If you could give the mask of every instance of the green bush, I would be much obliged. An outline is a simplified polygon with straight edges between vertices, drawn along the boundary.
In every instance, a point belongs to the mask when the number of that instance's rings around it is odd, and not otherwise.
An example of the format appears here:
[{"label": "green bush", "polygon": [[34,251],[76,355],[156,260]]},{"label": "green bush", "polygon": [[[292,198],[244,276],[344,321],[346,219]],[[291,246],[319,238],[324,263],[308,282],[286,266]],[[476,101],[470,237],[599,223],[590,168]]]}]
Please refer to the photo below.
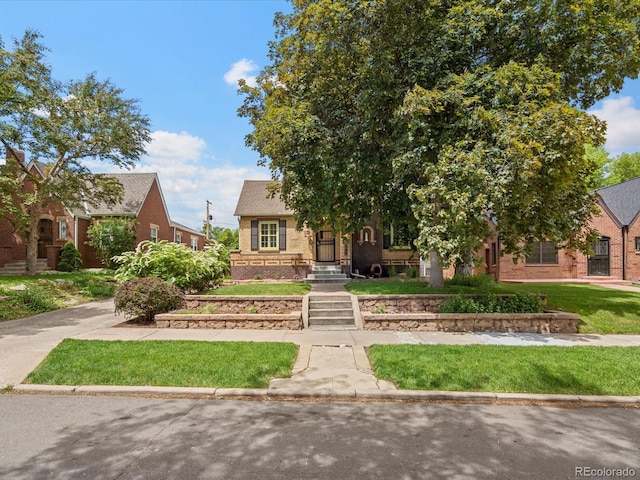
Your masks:
[{"label": "green bush", "polygon": [[116,218],[102,219],[93,222],[87,231],[89,240],[86,243],[96,249],[96,254],[103,264],[114,269],[116,265],[112,258],[125,252],[134,250],[135,246],[135,220],[128,218]]},{"label": "green bush", "polygon": [[26,288],[19,293],[20,301],[31,311],[35,313],[40,313],[53,310],[57,308],[53,299],[47,292],[35,286],[28,285]]},{"label": "green bush", "polygon": [[152,321],[155,315],[159,313],[164,313],[180,308],[182,301],[182,293],[178,288],[158,278],[152,277],[146,278],[136,278],[122,283],[117,287],[114,298],[115,308],[116,313],[123,313],[127,319],[148,322]]},{"label": "green bush", "polygon": [[472,275],[463,275],[457,274],[447,281],[448,285],[453,285],[475,287],[486,289],[493,285],[494,281],[491,275],[484,273],[480,274]]},{"label": "green bush", "polygon": [[58,271],[69,272],[79,271],[82,267],[82,261],[80,252],[76,248],[73,243],[67,242],[62,248],[60,252],[60,257],[57,268]]},{"label": "green bush", "polygon": [[449,299],[442,304],[439,310],[440,313],[539,313],[543,311],[542,302],[539,295],[528,293],[523,294],[520,293],[510,296],[498,298],[493,294],[483,295],[476,297],[465,297],[458,295]]},{"label": "green bush", "polygon": [[417,278],[419,275],[418,269],[414,268],[408,268],[405,270],[406,278]]},{"label": "green bush", "polygon": [[228,252],[222,244],[215,243],[209,250],[201,251],[195,251],[185,245],[163,241],[155,243],[147,240],[139,244],[135,251],[127,252],[112,258],[119,266],[114,277],[119,281],[125,281],[140,277],[158,277],[172,284],[186,292],[196,292],[220,284],[228,270],[229,258]]}]

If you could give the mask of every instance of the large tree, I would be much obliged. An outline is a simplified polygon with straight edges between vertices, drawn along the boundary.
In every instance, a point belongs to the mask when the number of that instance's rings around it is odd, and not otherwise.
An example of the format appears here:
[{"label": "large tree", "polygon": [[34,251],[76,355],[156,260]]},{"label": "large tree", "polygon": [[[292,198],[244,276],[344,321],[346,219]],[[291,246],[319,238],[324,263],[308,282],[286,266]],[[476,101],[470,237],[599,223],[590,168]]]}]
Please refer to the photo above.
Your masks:
[{"label": "large tree", "polygon": [[416,246],[432,259],[432,284],[442,283],[440,263],[468,259],[486,233],[486,216],[494,217],[505,251],[523,255],[534,240],[548,239],[585,249],[589,235],[582,226],[596,208],[593,195],[595,163],[584,155],[584,144],[601,145],[605,125],[582,111],[621,87],[626,77],[636,77],[640,68],[639,30],[640,4],[637,0],[608,1],[506,0],[493,1],[465,0],[387,0],[378,2],[357,0],[293,0],[292,14],[276,16],[277,36],[270,49],[271,64],[260,73],[255,89],[244,84],[245,101],[239,112],[254,126],[246,143],[260,153],[262,162],[270,166],[274,178],[282,180],[281,195],[300,222],[316,227],[327,223],[342,231],[355,231],[377,210],[385,220],[412,222],[418,239]]},{"label": "large tree", "polygon": [[[60,202],[68,208],[85,203],[91,205],[114,204],[122,198],[122,186],[113,178],[91,173],[83,161],[89,158],[109,162],[120,167],[130,168],[145,153],[145,145],[150,139],[148,118],[140,112],[137,100],[124,98],[122,90],[108,80],[100,81],[91,73],[82,81],[61,82],[54,79],[45,60],[46,49],[40,41],[40,34],[28,30],[22,39],[13,41],[13,49],[6,49],[0,42],[0,141],[5,148],[8,159],[2,173],[0,204],[0,213],[9,218],[16,230],[27,239],[27,274],[34,273],[39,236],[38,224],[42,214],[54,202]],[[36,162],[37,169],[22,161],[16,150],[26,151]]]}]

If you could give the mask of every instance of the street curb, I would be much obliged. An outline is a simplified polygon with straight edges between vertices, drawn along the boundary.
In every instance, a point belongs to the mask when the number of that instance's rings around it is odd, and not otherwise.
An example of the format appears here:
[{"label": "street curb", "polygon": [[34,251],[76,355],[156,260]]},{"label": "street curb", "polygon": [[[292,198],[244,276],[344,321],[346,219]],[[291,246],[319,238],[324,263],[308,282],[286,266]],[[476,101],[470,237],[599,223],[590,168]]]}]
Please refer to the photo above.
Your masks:
[{"label": "street curb", "polygon": [[20,384],[13,387],[12,391],[23,393],[94,394],[155,395],[226,398],[249,397],[267,399],[298,399],[303,400],[318,399],[337,400],[342,399],[376,401],[448,402],[473,403],[532,403],[551,404],[570,403],[582,406],[594,404],[602,404],[640,406],[640,396],[612,396],[588,395],[505,393],[404,390],[314,390],[290,388],[281,390],[229,388],[175,387],[147,386],[77,386],[30,384]]}]

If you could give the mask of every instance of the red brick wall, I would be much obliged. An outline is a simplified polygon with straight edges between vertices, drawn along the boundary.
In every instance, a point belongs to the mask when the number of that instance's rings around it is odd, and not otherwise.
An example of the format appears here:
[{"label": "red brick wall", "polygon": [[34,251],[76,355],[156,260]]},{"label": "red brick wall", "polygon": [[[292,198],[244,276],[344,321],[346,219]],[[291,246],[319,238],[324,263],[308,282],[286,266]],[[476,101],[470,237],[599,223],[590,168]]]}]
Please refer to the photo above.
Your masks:
[{"label": "red brick wall", "polygon": [[170,226],[169,219],[165,211],[157,181],[154,181],[137,218],[138,224],[136,227],[136,243],[146,240],[150,240],[151,229],[151,225],[158,225],[158,240],[174,241],[173,230]]},{"label": "red brick wall", "polygon": [[635,238],[640,236],[640,214],[630,225],[627,232],[625,245],[626,251],[626,261],[627,265],[626,274],[626,279],[637,282],[640,281],[640,251],[636,251],[635,246]]}]

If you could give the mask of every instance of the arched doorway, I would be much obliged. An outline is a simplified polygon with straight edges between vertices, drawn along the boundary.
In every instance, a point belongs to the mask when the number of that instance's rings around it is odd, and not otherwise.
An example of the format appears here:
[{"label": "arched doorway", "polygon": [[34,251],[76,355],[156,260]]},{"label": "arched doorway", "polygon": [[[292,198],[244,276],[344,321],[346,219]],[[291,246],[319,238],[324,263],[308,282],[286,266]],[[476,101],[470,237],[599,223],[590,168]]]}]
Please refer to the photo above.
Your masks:
[{"label": "arched doorway", "polygon": [[599,240],[591,244],[591,249],[593,253],[588,259],[588,276],[610,276],[610,239],[607,237],[601,237]]},{"label": "arched doorway", "polygon": [[47,246],[53,245],[53,221],[48,219],[41,219],[39,222],[39,231],[38,250],[37,254],[38,258],[47,258]]}]

